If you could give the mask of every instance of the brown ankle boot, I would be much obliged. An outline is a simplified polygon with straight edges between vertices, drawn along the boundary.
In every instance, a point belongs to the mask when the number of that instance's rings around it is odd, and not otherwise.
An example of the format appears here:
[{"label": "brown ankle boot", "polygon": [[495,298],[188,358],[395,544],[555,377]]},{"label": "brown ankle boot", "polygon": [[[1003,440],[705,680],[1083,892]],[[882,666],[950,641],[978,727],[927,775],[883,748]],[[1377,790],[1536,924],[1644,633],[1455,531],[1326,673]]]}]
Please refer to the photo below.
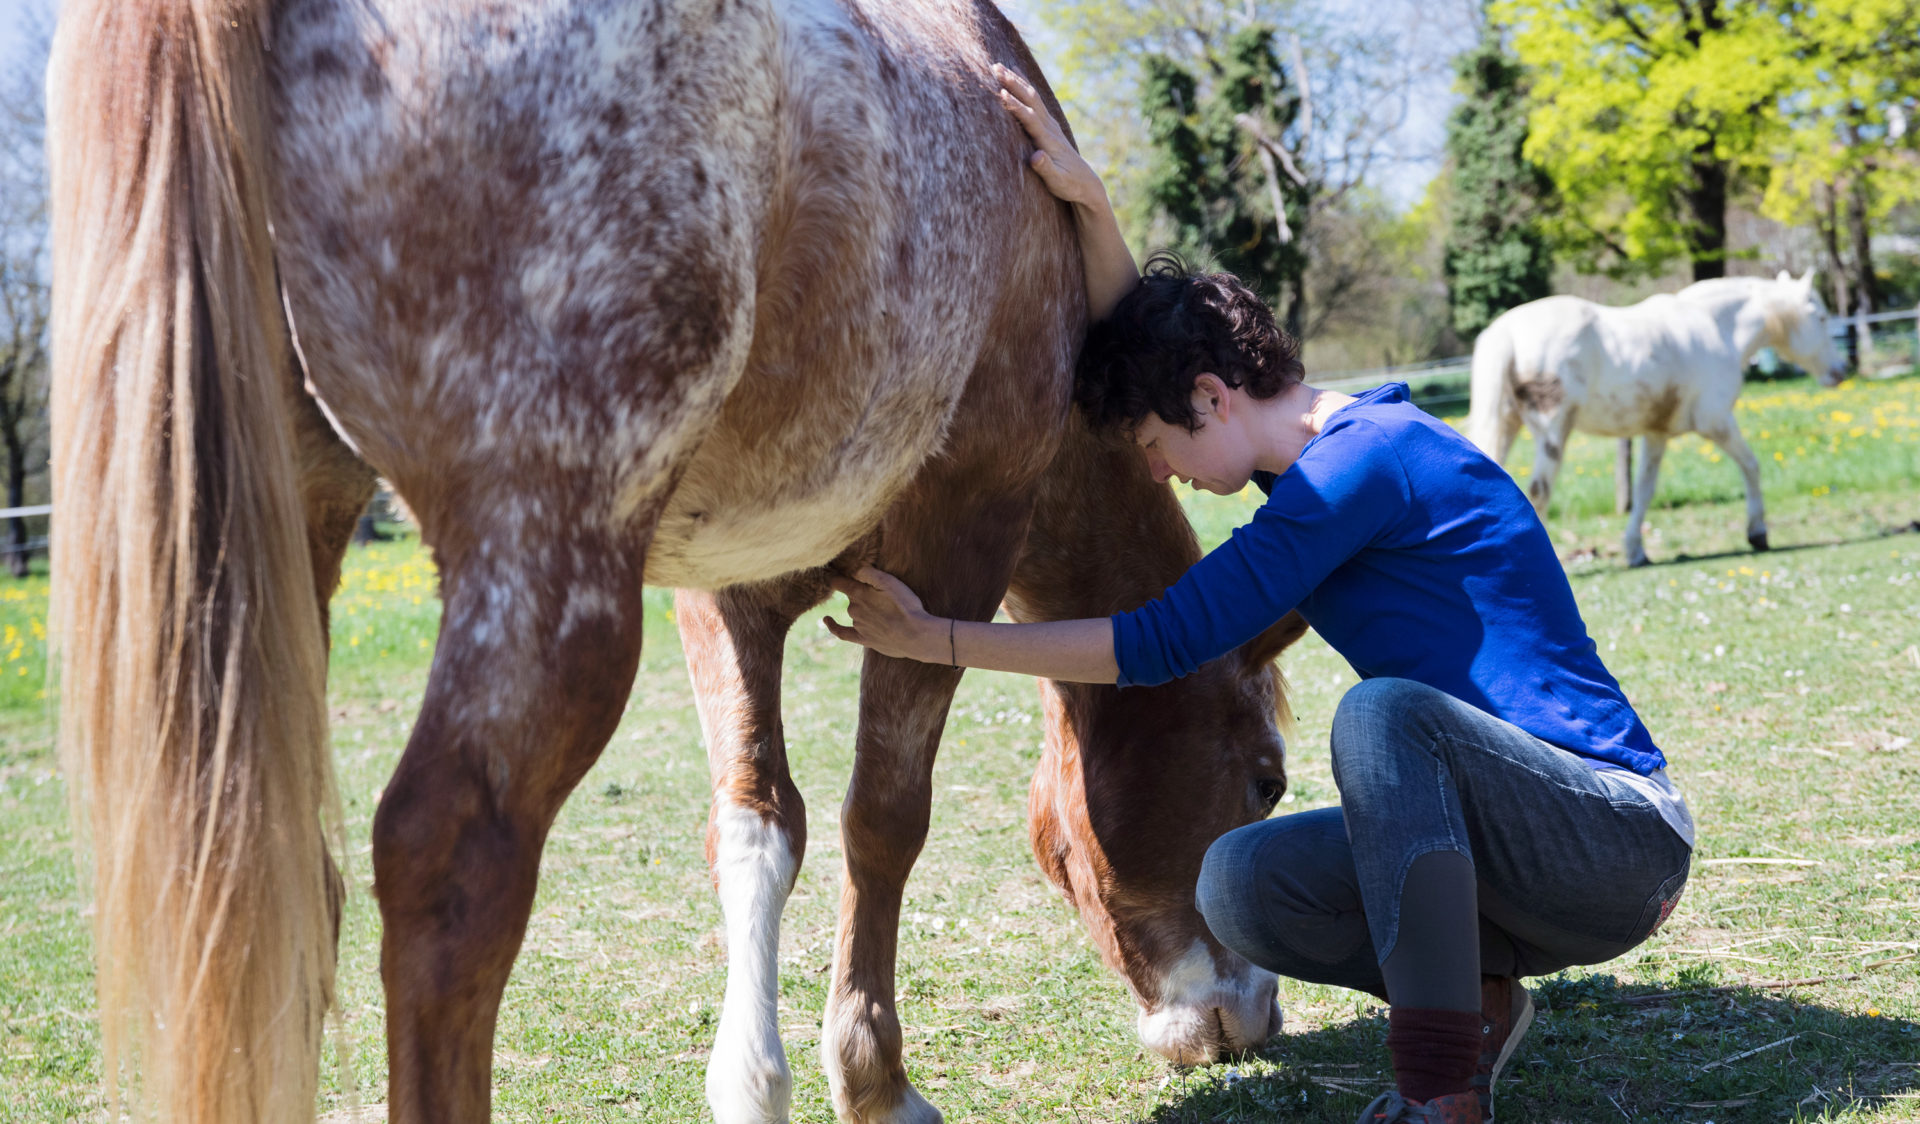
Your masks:
[{"label": "brown ankle boot", "polygon": [[1534,1015],[1534,1006],[1529,992],[1512,977],[1484,975],[1482,994],[1482,1021],[1483,1045],[1481,1057],[1473,1079],[1473,1088],[1478,1098],[1482,1118],[1489,1124],[1495,1120],[1493,1086],[1529,1028]]}]

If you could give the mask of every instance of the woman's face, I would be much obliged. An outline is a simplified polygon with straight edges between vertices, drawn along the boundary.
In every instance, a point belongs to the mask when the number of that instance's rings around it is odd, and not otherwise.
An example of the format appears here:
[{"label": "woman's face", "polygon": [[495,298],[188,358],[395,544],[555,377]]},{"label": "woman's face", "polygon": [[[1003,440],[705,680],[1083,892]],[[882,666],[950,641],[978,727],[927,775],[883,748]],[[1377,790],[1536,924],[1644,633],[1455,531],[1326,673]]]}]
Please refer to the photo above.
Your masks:
[{"label": "woman's face", "polygon": [[[1235,424],[1235,410],[1220,411],[1221,398],[1234,392],[1204,374],[1202,385],[1194,387],[1194,413],[1200,414],[1200,429],[1187,433],[1187,428],[1169,424],[1150,412],[1132,435],[1156,484],[1174,477],[1203,491],[1233,497],[1254,477],[1254,455],[1245,434]],[[1205,385],[1212,381],[1218,390]]]}]

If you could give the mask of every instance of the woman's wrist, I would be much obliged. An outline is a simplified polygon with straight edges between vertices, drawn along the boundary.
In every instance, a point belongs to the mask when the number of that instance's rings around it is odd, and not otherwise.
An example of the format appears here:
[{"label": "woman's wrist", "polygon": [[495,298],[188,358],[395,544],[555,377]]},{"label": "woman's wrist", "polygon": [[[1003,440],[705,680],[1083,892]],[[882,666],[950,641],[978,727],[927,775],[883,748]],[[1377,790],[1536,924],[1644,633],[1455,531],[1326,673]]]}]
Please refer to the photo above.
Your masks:
[{"label": "woman's wrist", "polygon": [[952,663],[951,652],[957,621],[949,618],[926,615],[921,623],[914,657],[921,662],[946,665]]},{"label": "woman's wrist", "polygon": [[1100,227],[1110,223],[1117,223],[1109,197],[1102,183],[1096,179],[1091,188],[1072,201],[1076,221],[1084,227]]}]

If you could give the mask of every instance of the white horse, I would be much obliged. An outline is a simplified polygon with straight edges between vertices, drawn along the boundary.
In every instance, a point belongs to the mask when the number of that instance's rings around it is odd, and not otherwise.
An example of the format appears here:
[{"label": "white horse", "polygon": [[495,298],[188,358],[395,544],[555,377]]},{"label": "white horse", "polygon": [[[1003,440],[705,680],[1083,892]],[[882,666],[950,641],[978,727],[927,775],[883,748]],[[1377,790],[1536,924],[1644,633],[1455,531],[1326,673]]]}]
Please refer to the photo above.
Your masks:
[{"label": "white horse", "polygon": [[1769,548],[1757,459],[1739,432],[1733,409],[1748,361],[1760,348],[1770,346],[1795,364],[1818,373],[1823,385],[1836,385],[1844,375],[1843,361],[1828,331],[1826,309],[1811,283],[1811,271],[1797,279],[1782,270],[1776,279],[1738,278],[1708,280],[1619,309],[1568,296],[1556,296],[1524,304],[1501,315],[1477,338],[1472,363],[1469,436],[1483,452],[1503,463],[1523,420],[1535,437],[1537,454],[1527,493],[1544,519],[1568,439],[1574,428],[1607,437],[1644,436],[1644,454],[1623,544],[1629,566],[1646,565],[1641,529],[1668,439],[1692,431],[1717,444],[1742,470],[1746,488],[1749,542],[1757,551]]}]

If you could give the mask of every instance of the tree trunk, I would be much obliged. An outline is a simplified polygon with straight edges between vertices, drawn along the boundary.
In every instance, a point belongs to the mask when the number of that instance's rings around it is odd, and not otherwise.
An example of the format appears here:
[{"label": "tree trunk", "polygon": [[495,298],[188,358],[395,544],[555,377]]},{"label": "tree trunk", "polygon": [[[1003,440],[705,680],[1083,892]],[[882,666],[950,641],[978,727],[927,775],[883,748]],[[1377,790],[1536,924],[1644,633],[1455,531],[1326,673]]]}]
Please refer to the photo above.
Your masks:
[{"label": "tree trunk", "polygon": [[[1816,211],[1816,222],[1829,262],[1828,270],[1833,300],[1832,309],[1836,317],[1845,318],[1853,314],[1847,264],[1839,251],[1838,184],[1826,184],[1824,216]],[[1849,368],[1858,371],[1857,334],[1850,332],[1845,336]]]},{"label": "tree trunk", "polygon": [[[1870,225],[1868,215],[1868,196],[1864,174],[1856,174],[1849,186],[1847,223],[1853,252],[1853,289],[1856,296],[1857,314],[1863,316],[1879,311],[1883,302],[1874,269],[1870,243]],[[1858,352],[1857,371],[1863,375],[1871,374],[1875,366],[1872,326],[1862,321],[1857,324],[1855,334]]]},{"label": "tree trunk", "polygon": [[[7,559],[9,572],[16,578],[28,577],[30,556],[26,548],[27,538],[25,519],[16,518],[9,520]],[[17,452],[9,449],[7,459],[8,476],[6,484],[7,508],[24,507],[24,488],[26,473],[24,450]]]},{"label": "tree trunk", "polygon": [[1690,248],[1693,278],[1696,282],[1725,276],[1726,248],[1726,213],[1728,193],[1728,166],[1714,155],[1712,141],[1707,141],[1696,149],[1691,159],[1694,184],[1684,193],[1691,219]]}]

